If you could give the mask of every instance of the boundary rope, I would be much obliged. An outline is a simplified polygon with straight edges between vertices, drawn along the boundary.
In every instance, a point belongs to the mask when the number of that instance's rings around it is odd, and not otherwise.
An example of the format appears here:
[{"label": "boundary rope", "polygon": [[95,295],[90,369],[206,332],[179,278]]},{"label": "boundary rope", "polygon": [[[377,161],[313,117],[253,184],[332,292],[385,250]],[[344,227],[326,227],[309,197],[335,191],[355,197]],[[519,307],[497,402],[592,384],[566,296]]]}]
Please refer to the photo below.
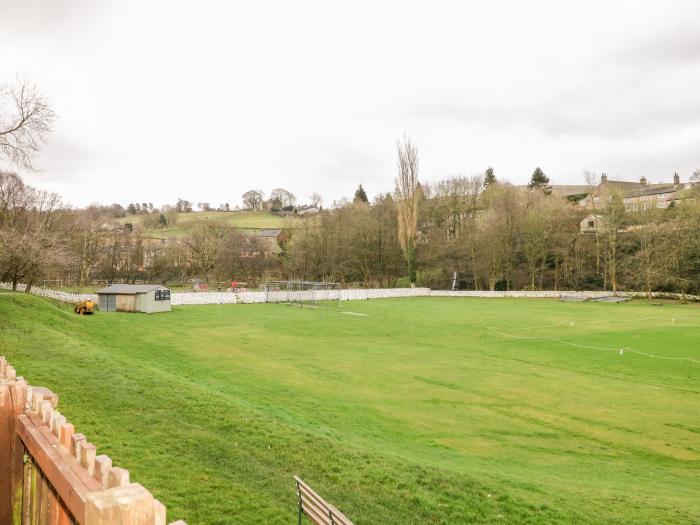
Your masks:
[{"label": "boundary rope", "polygon": [[[631,347],[614,348],[608,347],[599,347],[579,344],[550,336],[524,336],[507,333],[492,327],[486,326],[487,330],[504,337],[521,340],[548,340],[573,347],[604,351],[613,351],[622,354],[626,351],[650,358],[677,361],[685,361],[700,364],[700,360],[688,357],[675,357],[661,356],[636,350]],[[536,327],[519,328],[515,330],[522,330],[526,329],[531,330],[542,328],[565,325],[566,321],[558,323]],[[668,321],[670,319],[654,318],[643,318],[635,321],[656,320]],[[567,326],[573,326],[575,322],[570,322]],[[671,319],[671,323],[675,324],[675,319]]]}]

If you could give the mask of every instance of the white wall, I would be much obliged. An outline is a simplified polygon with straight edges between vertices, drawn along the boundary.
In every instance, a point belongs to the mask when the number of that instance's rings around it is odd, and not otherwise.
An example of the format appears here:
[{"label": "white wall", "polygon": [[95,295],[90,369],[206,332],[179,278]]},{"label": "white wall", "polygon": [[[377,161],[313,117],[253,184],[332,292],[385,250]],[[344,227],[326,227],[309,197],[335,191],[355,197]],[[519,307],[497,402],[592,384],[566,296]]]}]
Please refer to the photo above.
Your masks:
[{"label": "white wall", "polygon": [[[514,298],[550,298],[571,297],[583,297],[591,299],[613,296],[613,293],[609,291],[452,291],[434,290],[430,292],[430,296],[435,297],[470,297],[493,298],[501,298],[505,297]],[[682,294],[662,292],[652,292],[652,298],[663,298],[682,299]],[[616,296],[625,297],[647,297],[647,292],[634,292],[618,292]],[[700,301],[700,296],[686,295],[684,299],[694,301]]]},{"label": "white wall", "polygon": [[[612,292],[594,291],[453,291],[431,290],[427,288],[392,288],[388,289],[346,289],[321,292],[302,291],[292,292],[296,298],[305,297],[310,300],[315,292],[318,299],[320,293],[326,293],[329,300],[363,300],[387,298],[416,297],[440,297],[521,298],[559,298],[563,296],[575,296],[593,298],[611,296]],[[266,292],[172,292],[171,297],[171,305],[234,304],[266,303]],[[98,301],[96,294],[79,294],[62,292],[33,286],[31,293],[36,295],[70,303],[75,303],[86,300]],[[655,292],[651,295],[656,298],[668,298],[681,299],[681,294]],[[618,295],[624,297],[647,297],[645,292],[619,292]],[[270,292],[271,296],[280,293],[280,299],[286,300],[288,292]],[[699,296],[686,295],[686,300],[700,301]],[[11,283],[0,283],[0,288],[11,289]]]},{"label": "white wall", "polygon": [[[37,287],[32,287],[31,294],[70,303],[76,303],[88,300],[94,301],[97,303],[98,299],[96,294],[84,293],[71,293],[53,290],[52,289]],[[11,290],[13,286],[9,283],[0,283],[0,288]],[[18,285],[18,291],[24,292],[24,285]]]},{"label": "white wall", "polygon": [[[292,297],[296,299],[312,299],[315,293],[316,299],[320,298],[330,300],[362,300],[386,298],[411,297],[430,296],[430,288],[397,288],[395,289],[353,289],[318,291],[301,291],[291,292]],[[172,296],[172,305],[202,304],[249,304],[266,302],[266,292],[240,292],[236,293],[224,292],[174,292]],[[285,302],[289,294],[285,292],[269,292],[271,299],[277,299]]]}]

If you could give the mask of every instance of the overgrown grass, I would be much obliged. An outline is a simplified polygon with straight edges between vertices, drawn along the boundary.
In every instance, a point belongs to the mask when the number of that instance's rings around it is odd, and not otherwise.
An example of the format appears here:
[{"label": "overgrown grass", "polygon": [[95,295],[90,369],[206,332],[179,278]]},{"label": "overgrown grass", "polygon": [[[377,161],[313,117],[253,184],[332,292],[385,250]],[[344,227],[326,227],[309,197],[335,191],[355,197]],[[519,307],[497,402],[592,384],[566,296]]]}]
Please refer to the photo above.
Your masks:
[{"label": "overgrown grass", "polygon": [[367,316],[344,315],[332,309],[314,311],[276,305],[219,305],[176,308],[172,313],[155,315],[98,313],[91,317],[74,316],[68,307],[21,294],[0,295],[1,350],[31,383],[46,385],[61,395],[60,409],[99,447],[169,507],[169,518],[184,518],[189,524],[292,523],[296,512],[292,474],[298,474],[357,523],[698,523],[700,510],[700,366],[688,362],[652,358],[617,349],[630,348],[659,356],[700,358],[700,307],[685,305],[559,303],[541,300],[430,298],[342,303],[343,309]]}]

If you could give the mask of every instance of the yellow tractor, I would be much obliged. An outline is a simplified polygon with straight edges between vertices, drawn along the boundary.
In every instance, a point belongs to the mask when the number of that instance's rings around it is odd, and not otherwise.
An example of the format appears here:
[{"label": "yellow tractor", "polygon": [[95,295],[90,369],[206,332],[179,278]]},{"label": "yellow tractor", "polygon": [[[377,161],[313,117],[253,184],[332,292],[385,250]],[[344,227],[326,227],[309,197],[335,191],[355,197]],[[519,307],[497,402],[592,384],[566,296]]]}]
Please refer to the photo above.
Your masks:
[{"label": "yellow tractor", "polygon": [[94,301],[88,300],[76,304],[74,308],[74,313],[81,315],[89,315],[94,313],[94,309],[95,305]]}]

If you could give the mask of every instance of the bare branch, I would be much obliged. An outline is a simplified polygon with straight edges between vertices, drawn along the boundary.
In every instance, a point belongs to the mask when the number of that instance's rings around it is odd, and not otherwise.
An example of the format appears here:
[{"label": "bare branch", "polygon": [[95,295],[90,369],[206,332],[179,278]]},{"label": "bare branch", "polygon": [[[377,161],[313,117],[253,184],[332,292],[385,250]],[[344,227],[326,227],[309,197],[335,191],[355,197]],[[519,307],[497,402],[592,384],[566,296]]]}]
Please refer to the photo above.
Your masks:
[{"label": "bare branch", "polygon": [[35,86],[30,84],[23,80],[18,80],[16,85],[0,84],[0,157],[5,157],[16,165],[30,170],[34,169],[32,162],[40,150],[42,145],[47,142],[55,121],[55,114],[46,101],[38,92]]}]

